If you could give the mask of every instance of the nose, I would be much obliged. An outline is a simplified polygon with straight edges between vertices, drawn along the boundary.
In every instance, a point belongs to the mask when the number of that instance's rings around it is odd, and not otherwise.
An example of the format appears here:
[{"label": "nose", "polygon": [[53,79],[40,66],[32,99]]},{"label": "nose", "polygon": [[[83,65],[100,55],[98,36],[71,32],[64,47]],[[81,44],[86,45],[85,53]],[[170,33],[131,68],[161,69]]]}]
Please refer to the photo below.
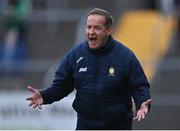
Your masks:
[{"label": "nose", "polygon": [[92,28],[89,30],[89,34],[94,34],[95,33],[95,29],[93,28]]}]

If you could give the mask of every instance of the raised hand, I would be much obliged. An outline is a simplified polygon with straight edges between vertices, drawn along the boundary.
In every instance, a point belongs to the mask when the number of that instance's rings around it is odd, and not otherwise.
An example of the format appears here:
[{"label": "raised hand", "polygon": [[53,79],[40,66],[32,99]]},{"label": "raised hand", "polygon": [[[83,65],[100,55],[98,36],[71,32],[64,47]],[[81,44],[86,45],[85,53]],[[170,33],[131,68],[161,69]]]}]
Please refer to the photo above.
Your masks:
[{"label": "raised hand", "polygon": [[39,107],[37,108],[42,109],[43,99],[40,93],[40,91],[30,86],[27,86],[27,88],[31,93],[32,91],[32,96],[31,96],[25,99],[28,101],[30,101],[30,102],[29,106],[33,106],[33,108]]},{"label": "raised hand", "polygon": [[142,103],[140,108],[137,112],[137,114],[135,118],[133,119],[136,120],[139,122],[144,119],[146,115],[148,112],[149,104],[153,101],[150,99]]}]

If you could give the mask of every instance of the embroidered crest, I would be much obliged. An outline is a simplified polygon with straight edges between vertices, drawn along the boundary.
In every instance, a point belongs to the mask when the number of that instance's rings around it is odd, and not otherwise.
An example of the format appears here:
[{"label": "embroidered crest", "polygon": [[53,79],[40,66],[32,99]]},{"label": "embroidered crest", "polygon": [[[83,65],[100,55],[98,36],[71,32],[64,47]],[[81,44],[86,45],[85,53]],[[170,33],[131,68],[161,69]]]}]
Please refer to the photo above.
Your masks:
[{"label": "embroidered crest", "polygon": [[111,66],[108,70],[108,75],[111,76],[115,76],[115,71],[114,67]]}]

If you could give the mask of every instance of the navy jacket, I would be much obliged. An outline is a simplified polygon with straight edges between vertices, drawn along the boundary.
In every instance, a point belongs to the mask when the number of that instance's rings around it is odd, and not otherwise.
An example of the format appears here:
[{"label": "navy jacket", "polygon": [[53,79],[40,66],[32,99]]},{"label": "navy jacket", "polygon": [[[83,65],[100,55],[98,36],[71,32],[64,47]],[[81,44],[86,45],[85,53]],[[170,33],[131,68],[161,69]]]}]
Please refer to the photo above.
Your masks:
[{"label": "navy jacket", "polygon": [[116,41],[110,36],[107,45],[103,49],[93,50],[89,48],[87,41],[75,47],[68,52],[61,62],[60,66],[56,73],[54,81],[51,87],[41,92],[42,97],[43,95],[44,104],[50,104],[55,101],[58,101],[72,92],[74,88],[77,90],[76,97],[73,103],[73,107],[77,112],[79,118],[97,119],[108,120],[115,118],[123,119],[124,120],[126,119],[131,121],[133,116],[132,113],[132,96],[135,102],[137,111],[142,103],[150,98],[149,88],[149,84],[142,68],[139,62],[136,57],[132,51],[122,44]]}]

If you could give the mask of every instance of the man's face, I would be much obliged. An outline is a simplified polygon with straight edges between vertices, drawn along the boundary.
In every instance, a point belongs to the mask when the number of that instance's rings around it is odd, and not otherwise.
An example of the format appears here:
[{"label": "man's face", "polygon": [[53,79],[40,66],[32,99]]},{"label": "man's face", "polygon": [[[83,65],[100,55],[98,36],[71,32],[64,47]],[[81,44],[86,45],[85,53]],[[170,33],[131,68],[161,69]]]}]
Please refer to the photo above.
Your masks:
[{"label": "man's face", "polygon": [[87,19],[86,32],[88,43],[89,47],[92,49],[98,49],[104,46],[105,46],[106,43],[109,35],[112,33],[112,28],[110,27],[107,29],[104,24],[105,24],[105,17],[101,15],[92,14],[94,15],[89,15]]}]

